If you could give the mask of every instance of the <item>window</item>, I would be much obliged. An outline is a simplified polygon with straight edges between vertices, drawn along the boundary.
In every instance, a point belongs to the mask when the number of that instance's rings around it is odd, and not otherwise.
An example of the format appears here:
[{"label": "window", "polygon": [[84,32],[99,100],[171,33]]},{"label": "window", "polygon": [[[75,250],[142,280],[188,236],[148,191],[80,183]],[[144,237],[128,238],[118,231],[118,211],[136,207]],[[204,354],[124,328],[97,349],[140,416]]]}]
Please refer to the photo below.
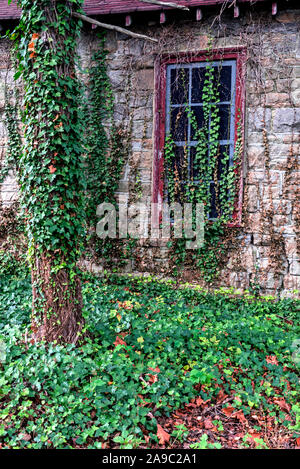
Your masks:
[{"label": "window", "polygon": [[[213,57],[208,59],[205,55],[190,59],[186,57],[163,60],[159,67],[158,82],[160,86],[157,104],[158,118],[157,137],[157,151],[154,167],[154,201],[158,201],[170,196],[171,192],[177,201],[191,201],[184,199],[187,190],[199,188],[209,194],[208,218],[213,220],[221,215],[221,200],[233,198],[235,206],[232,218],[234,222],[239,222],[242,191],[242,175],[240,174],[239,188],[235,188],[235,194],[229,193],[223,185],[227,175],[233,169],[238,134],[243,124],[243,83],[242,79],[244,50],[228,52],[216,52]],[[169,138],[172,144],[173,157],[171,162],[164,161],[166,142]],[[201,151],[209,169],[212,161],[216,168],[211,172],[199,165],[199,155]],[[166,177],[166,172],[176,178],[177,184],[172,192]],[[223,187],[223,197],[220,196],[220,187]]]}]

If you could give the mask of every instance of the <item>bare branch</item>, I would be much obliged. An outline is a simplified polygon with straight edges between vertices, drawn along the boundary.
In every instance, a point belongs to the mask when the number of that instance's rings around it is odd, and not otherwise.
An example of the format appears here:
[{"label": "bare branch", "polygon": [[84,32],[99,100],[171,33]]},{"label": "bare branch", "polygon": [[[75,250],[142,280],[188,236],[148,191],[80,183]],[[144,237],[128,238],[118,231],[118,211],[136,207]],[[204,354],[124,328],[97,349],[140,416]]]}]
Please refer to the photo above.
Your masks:
[{"label": "bare branch", "polygon": [[176,3],[170,2],[166,2],[158,0],[138,0],[144,3],[149,3],[157,5],[162,6],[173,8],[177,8],[183,10],[189,11],[189,8],[186,6],[180,5]]},{"label": "bare branch", "polygon": [[136,38],[150,41],[158,43],[158,40],[145,35],[139,34],[115,25],[107,24],[98,21],[94,19],[73,11],[72,16],[80,19],[82,19],[81,20],[89,23],[94,24],[105,29],[113,30],[130,36]]}]

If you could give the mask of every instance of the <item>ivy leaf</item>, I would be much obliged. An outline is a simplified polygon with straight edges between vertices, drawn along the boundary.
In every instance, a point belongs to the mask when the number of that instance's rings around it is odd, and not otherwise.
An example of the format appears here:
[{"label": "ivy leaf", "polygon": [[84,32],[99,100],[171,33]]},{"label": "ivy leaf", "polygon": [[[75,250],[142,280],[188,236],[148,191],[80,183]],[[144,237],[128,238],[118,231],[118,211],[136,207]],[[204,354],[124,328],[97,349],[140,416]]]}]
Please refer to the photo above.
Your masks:
[{"label": "ivy leaf", "polygon": [[22,75],[22,71],[18,70],[20,71],[17,71],[14,75],[14,80],[16,80]]}]

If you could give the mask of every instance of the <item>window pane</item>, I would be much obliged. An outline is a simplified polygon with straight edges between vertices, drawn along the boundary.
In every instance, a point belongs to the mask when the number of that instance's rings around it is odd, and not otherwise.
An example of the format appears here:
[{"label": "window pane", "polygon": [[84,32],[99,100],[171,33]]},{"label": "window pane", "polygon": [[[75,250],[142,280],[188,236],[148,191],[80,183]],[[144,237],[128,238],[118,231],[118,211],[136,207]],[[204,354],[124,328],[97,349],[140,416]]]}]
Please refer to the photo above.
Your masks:
[{"label": "window pane", "polygon": [[[221,102],[226,101],[231,101],[231,90],[232,70],[232,66],[226,65],[222,65],[213,67],[214,70],[213,75],[214,77],[213,84],[215,87],[219,84],[218,88],[219,94],[219,99]],[[202,95],[206,71],[206,67],[197,67],[192,70],[192,97],[191,99],[192,103],[202,103]]]},{"label": "window pane", "polygon": [[171,133],[174,140],[175,141],[182,141],[187,142],[188,138],[188,117],[186,112],[184,108],[173,108],[171,111]]},{"label": "window pane", "polygon": [[212,182],[210,185],[211,203],[209,215],[209,219],[210,218],[214,219],[219,217],[219,212],[217,208],[217,200],[215,188],[215,183]]},{"label": "window pane", "polygon": [[204,127],[204,119],[203,106],[191,106],[191,108],[192,112],[196,119],[197,123],[197,128],[196,130],[192,124],[191,127],[191,141],[195,140],[195,137],[196,131]]},{"label": "window pane", "polygon": [[187,103],[189,98],[188,90],[189,88],[189,69],[185,68],[179,69],[171,69],[170,78],[171,76],[170,90],[171,88],[171,104],[180,104]]},{"label": "window pane", "polygon": [[230,105],[219,105],[218,107],[219,109],[220,123],[219,140],[229,140],[230,138],[230,127],[231,113],[231,109]]},{"label": "window pane", "polygon": [[223,66],[221,70],[220,77],[220,82],[219,91],[220,101],[231,101],[231,87],[232,67],[230,66]]},{"label": "window pane", "polygon": [[188,148],[184,146],[175,146],[174,150],[175,158],[172,160],[171,165],[171,170],[173,171],[174,177],[177,181],[182,181],[187,179],[188,156]]},{"label": "window pane", "polygon": [[199,172],[197,169],[197,164],[195,160],[196,151],[196,147],[194,146],[190,148],[190,180],[192,180],[194,181],[199,179]]},{"label": "window pane", "polygon": [[201,103],[202,101],[202,92],[204,84],[205,74],[205,67],[196,67],[198,68],[193,68],[192,73],[192,86],[191,99],[192,103]]}]

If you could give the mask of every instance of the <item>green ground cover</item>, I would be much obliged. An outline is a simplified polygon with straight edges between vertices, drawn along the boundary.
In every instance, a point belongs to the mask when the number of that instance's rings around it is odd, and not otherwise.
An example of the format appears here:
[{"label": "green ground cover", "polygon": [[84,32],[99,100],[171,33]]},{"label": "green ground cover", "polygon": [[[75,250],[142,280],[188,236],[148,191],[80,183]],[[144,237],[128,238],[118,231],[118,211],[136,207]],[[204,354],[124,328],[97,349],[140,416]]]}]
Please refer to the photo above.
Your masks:
[{"label": "green ground cover", "polygon": [[[111,276],[100,278],[85,275],[83,279],[84,309],[89,337],[79,346],[61,346],[31,343],[30,331],[31,288],[29,279],[7,276],[0,278],[0,444],[2,448],[58,448],[81,447],[93,448],[116,447],[124,448],[179,445],[185,442],[192,447],[212,447],[224,447],[224,425],[214,423],[213,441],[204,424],[198,444],[192,436],[194,429],[178,426],[178,432],[163,434],[163,421],[192,402],[205,403],[209,408],[219,404],[224,418],[238,417],[245,430],[240,442],[247,446],[247,435],[256,433],[260,447],[269,447],[265,434],[276,429],[288,436],[290,446],[297,446],[299,434],[299,410],[298,399],[299,367],[296,349],[300,335],[299,300],[286,299],[282,300],[262,299],[221,292],[213,294],[189,287],[178,288],[171,282],[139,278]],[[264,422],[252,420],[254,414],[266,417]]]}]

